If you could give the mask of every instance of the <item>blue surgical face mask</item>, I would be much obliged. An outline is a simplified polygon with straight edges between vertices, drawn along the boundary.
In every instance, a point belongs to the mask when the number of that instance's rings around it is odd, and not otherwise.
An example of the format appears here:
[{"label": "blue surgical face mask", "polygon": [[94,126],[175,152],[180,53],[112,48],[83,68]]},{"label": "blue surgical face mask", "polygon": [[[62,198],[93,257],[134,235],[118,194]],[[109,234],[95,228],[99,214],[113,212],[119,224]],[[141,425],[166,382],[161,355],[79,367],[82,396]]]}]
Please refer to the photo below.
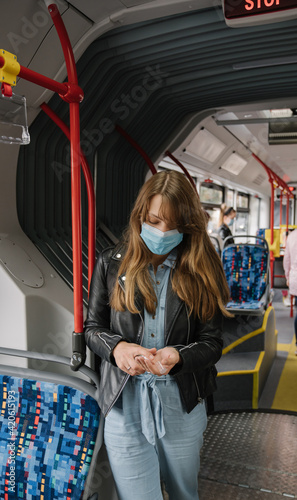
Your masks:
[{"label": "blue surgical face mask", "polygon": [[183,237],[183,233],[179,233],[177,229],[172,230],[164,232],[160,230],[145,223],[142,223],[142,230],[140,235],[144,242],[148,248],[153,254],[160,255],[164,255],[170,252],[174,248],[182,241]]},{"label": "blue surgical face mask", "polygon": [[230,219],[229,224],[228,222],[228,226],[232,226],[234,222],[234,219]]}]

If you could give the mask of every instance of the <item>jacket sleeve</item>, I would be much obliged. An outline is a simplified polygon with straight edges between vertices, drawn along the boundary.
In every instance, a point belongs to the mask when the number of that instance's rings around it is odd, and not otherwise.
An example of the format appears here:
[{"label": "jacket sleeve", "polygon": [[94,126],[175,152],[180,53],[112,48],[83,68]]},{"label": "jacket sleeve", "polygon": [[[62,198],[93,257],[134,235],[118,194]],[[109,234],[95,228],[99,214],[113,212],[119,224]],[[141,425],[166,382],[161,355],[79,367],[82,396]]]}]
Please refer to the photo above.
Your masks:
[{"label": "jacket sleeve", "polygon": [[[218,233],[223,242],[227,237],[232,236],[232,233],[228,226],[227,226],[224,224],[219,228]],[[233,237],[232,239],[228,240],[227,244],[229,245],[234,243]]]},{"label": "jacket sleeve", "polygon": [[180,345],[174,346],[179,352],[182,361],[181,365],[176,365],[170,373],[174,375],[175,373],[178,374],[193,372],[201,372],[217,363],[222,354],[223,343],[222,334],[222,327],[223,317],[221,312],[219,312],[210,320],[205,323],[197,320],[196,331],[196,335],[197,341],[184,346]]},{"label": "jacket sleeve", "polygon": [[88,310],[84,333],[87,346],[96,354],[102,358],[115,364],[112,352],[115,346],[123,339],[122,336],[110,330],[110,317],[111,311],[109,303],[109,292],[107,284],[107,274],[108,262],[105,251],[99,255],[93,272],[90,290]]}]

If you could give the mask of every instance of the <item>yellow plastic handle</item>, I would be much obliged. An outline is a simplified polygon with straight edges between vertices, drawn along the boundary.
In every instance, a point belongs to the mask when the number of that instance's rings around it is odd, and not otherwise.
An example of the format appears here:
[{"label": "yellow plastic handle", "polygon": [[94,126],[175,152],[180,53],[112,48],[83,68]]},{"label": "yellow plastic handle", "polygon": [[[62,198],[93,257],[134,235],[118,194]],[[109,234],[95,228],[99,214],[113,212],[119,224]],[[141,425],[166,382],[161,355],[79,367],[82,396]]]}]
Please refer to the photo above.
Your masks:
[{"label": "yellow plastic handle", "polygon": [[16,86],[16,78],[20,71],[20,65],[17,61],[17,57],[13,54],[0,48],[0,83],[6,83],[12,86]]}]

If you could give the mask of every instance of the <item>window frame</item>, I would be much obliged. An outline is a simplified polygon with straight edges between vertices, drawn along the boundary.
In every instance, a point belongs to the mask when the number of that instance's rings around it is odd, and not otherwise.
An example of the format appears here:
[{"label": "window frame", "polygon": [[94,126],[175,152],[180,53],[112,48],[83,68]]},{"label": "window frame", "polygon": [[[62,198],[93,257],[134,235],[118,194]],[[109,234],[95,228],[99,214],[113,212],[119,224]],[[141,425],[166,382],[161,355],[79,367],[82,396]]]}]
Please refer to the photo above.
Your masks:
[{"label": "window frame", "polygon": [[[236,211],[239,212],[250,212],[250,195],[246,193],[240,191],[236,191]],[[238,204],[238,196],[242,196],[243,197],[248,199],[247,207],[239,207]]]},{"label": "window frame", "polygon": [[[224,187],[216,183],[212,182],[206,182],[204,181],[199,183],[199,193],[200,201],[202,205],[205,210],[215,208],[219,208],[223,202],[225,196],[225,192]],[[215,203],[207,201],[203,201],[201,195],[201,188],[203,187],[208,187],[209,189],[213,189],[222,193],[222,201],[218,203]]]}]

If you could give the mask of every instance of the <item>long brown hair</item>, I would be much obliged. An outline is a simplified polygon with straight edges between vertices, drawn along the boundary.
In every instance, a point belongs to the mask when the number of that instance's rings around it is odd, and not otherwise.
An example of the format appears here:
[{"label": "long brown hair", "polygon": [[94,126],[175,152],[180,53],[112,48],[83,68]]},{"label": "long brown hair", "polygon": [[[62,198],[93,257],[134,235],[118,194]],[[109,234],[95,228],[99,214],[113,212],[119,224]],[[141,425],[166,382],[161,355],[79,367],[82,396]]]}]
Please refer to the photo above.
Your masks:
[{"label": "long brown hair", "polygon": [[135,304],[135,295],[136,291],[142,295],[145,307],[150,314],[155,314],[157,300],[148,270],[148,265],[153,255],[148,249],[140,236],[141,224],[146,221],[151,199],[157,194],[163,196],[159,216],[170,214],[170,220],[166,219],[184,235],[182,241],[178,247],[178,254],[175,269],[172,276],[172,287],[174,291],[187,305],[191,313],[197,314],[202,321],[210,320],[219,308],[225,316],[230,316],[223,305],[229,301],[230,293],[220,259],[208,235],[206,227],[206,218],[199,199],[193,187],[181,173],[174,171],[164,171],[154,175],[144,184],[139,193],[130,217],[130,222],[124,237],[127,249],[119,270],[119,275],[126,273],[124,293],[117,281],[111,299],[111,307],[117,310],[122,310],[126,308],[133,313],[139,312]]}]

